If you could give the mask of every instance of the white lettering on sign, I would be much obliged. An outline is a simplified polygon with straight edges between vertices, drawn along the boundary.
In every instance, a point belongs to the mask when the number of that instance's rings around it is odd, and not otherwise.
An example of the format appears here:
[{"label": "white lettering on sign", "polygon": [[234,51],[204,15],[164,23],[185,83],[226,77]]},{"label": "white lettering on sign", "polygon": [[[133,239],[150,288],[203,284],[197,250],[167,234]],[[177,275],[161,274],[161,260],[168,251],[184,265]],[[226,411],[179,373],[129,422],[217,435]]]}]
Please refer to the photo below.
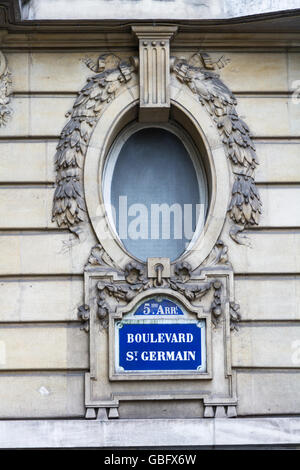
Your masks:
[{"label": "white lettering on sign", "polygon": [[196,357],[196,351],[143,351],[141,354],[141,359],[144,361],[187,361],[191,360],[195,361]]},{"label": "white lettering on sign", "polygon": [[177,315],[179,314],[177,306],[167,306],[159,305],[157,310],[155,312],[154,308],[159,304],[151,304],[152,309],[151,311],[150,304],[145,302],[143,312],[144,315],[148,315],[151,313],[154,315]]},{"label": "white lettering on sign", "polygon": [[135,334],[131,333],[127,333],[127,343],[167,343],[189,343],[193,342],[193,335],[190,333],[137,333]]},{"label": "white lettering on sign", "polygon": [[134,352],[132,351],[127,351],[126,356],[126,360],[129,361],[133,361],[135,357]]}]

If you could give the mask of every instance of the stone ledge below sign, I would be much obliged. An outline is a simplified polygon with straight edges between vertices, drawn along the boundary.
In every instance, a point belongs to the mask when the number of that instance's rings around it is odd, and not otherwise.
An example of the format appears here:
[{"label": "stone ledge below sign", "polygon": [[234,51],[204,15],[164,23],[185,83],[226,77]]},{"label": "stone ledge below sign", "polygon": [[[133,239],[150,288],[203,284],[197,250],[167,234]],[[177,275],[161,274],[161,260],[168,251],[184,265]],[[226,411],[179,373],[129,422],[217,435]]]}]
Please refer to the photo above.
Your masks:
[{"label": "stone ledge below sign", "polygon": [[185,448],[183,447],[220,446],[267,446],[300,445],[300,417],[272,418],[251,418],[230,420],[222,419],[192,419],[182,420],[162,419],[102,421],[72,420],[36,420],[20,421],[16,420],[0,421],[0,448],[81,448],[104,448],[141,447],[145,448],[159,446]]}]

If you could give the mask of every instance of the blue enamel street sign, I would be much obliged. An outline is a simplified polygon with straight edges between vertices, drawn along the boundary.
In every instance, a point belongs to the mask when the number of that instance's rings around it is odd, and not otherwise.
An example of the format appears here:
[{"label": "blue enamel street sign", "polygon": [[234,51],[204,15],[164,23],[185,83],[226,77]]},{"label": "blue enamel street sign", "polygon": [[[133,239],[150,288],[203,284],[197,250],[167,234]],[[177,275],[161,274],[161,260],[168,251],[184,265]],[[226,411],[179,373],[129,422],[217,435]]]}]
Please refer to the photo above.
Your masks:
[{"label": "blue enamel street sign", "polygon": [[155,299],[150,299],[139,306],[135,312],[135,316],[139,315],[150,316],[164,316],[162,315],[171,316],[184,315],[184,313],[180,307],[169,299],[162,299],[160,302]]},{"label": "blue enamel street sign", "polygon": [[116,347],[117,359],[116,366],[117,372],[152,372],[179,371],[206,372],[206,343],[205,320],[199,320],[188,315],[177,303],[165,298],[152,298],[141,304],[134,313],[116,324]]}]

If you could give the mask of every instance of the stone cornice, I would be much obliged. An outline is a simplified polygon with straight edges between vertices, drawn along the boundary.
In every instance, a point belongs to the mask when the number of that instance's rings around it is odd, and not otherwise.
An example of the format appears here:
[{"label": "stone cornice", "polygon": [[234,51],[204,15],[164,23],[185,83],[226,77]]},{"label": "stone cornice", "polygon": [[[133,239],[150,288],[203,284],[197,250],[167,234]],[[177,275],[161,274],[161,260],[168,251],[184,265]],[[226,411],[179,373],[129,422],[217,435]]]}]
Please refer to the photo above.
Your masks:
[{"label": "stone cornice", "polygon": [[[137,48],[137,40],[131,32],[132,25],[154,25],[144,20],[137,21],[83,20],[78,21],[70,20],[21,21],[19,5],[18,0],[0,0],[0,39],[1,47],[5,49],[29,49],[65,48],[80,49],[85,48],[96,49],[107,48],[107,43],[111,47],[117,49],[128,49]],[[262,48],[266,49],[289,48],[298,49],[300,45],[300,10],[288,11],[221,20],[195,20],[185,21],[181,20],[168,22],[156,20],[157,25],[178,27],[178,32],[172,43],[172,49],[220,48],[245,49]]]},{"label": "stone cornice", "polygon": [[[110,50],[132,50],[138,48],[138,42],[131,32],[126,30],[106,33],[93,30],[87,31],[58,30],[52,31],[39,30],[33,31],[26,31],[22,30],[14,31],[6,29],[0,29],[0,47],[4,50],[22,50],[35,49],[39,50],[52,49],[66,49],[79,50],[83,49],[96,50],[107,50],[108,43]],[[284,33],[280,34],[270,33],[222,33],[184,32],[179,30],[175,38],[172,42],[172,50],[183,50],[213,49],[222,50],[226,49],[237,50],[270,50],[287,49],[300,50],[300,33]]]}]

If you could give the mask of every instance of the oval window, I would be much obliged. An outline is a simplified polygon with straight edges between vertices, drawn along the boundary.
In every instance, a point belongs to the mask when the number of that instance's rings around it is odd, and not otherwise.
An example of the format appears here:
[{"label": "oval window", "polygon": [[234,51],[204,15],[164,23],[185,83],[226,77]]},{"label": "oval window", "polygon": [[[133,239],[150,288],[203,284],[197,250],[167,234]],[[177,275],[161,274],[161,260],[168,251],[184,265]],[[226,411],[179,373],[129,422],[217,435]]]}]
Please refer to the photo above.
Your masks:
[{"label": "oval window", "polygon": [[191,247],[195,233],[199,234],[204,223],[207,203],[206,198],[207,194],[203,168],[193,145],[182,131],[174,132],[175,126],[171,129],[151,126],[139,128],[135,127],[130,131],[126,131],[116,142],[108,158],[104,176],[104,200],[109,209],[108,213],[111,224],[119,239],[129,254],[140,260],[145,261],[150,257],[168,257],[173,261]]}]

